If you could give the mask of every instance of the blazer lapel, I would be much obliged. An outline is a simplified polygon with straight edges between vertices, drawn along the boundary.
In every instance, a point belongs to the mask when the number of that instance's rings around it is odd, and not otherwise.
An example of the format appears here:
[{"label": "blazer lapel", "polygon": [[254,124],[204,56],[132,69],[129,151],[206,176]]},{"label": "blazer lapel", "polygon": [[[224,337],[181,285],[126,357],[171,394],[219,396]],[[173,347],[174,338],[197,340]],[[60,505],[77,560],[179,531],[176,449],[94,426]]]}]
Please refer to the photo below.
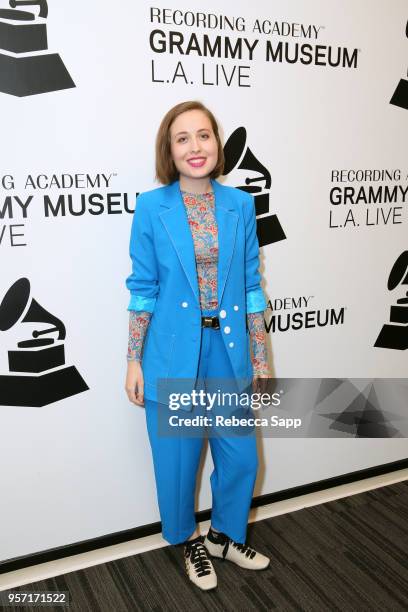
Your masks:
[{"label": "blazer lapel", "polygon": [[[200,303],[194,247],[194,244],[178,181],[175,181],[163,189],[163,199],[160,205],[162,211],[159,215],[168,233],[198,304]],[[217,289],[218,306],[220,305],[228,275],[235,243],[238,216],[222,185],[215,180],[211,180],[215,198],[215,213],[218,231],[218,245],[219,249],[218,258]]]},{"label": "blazer lapel", "polygon": [[194,244],[188,220],[179,186],[179,181],[175,181],[164,188],[163,193],[164,197],[161,205],[162,211],[159,215],[174,246],[183,269],[197,301],[199,304],[199,293],[194,248]]},{"label": "blazer lapel", "polygon": [[215,213],[218,230],[218,250],[217,297],[219,307],[220,307],[230,267],[233,252],[235,244],[238,216],[233,205],[228,196],[227,191],[221,184],[214,180],[211,180],[215,197]]}]

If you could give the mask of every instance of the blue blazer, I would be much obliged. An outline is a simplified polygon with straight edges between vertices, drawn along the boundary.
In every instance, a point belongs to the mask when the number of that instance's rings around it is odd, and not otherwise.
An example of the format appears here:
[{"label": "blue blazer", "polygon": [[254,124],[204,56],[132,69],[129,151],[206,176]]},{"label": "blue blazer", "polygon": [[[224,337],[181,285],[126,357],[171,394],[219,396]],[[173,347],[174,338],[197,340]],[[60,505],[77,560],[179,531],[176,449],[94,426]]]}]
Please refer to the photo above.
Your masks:
[{"label": "blue blazer", "polygon": [[[132,272],[125,281],[131,295],[128,310],[150,311],[152,315],[144,342],[142,364],[145,385],[144,392],[145,398],[163,402],[161,392],[166,392],[166,380],[171,379],[184,379],[182,390],[186,392],[194,388],[198,367],[201,332],[201,314],[193,238],[190,230],[178,180],[168,185],[138,195],[132,224],[130,242],[130,255],[132,262]],[[221,332],[240,391],[249,385],[252,378],[249,335],[246,324],[246,314],[266,309],[266,301],[260,284],[259,263],[259,246],[256,231],[256,219],[253,196],[239,189],[223,185],[215,180],[211,180],[215,198],[215,213],[218,229],[218,264],[217,287]],[[185,410],[191,410],[192,405],[186,405]]]}]

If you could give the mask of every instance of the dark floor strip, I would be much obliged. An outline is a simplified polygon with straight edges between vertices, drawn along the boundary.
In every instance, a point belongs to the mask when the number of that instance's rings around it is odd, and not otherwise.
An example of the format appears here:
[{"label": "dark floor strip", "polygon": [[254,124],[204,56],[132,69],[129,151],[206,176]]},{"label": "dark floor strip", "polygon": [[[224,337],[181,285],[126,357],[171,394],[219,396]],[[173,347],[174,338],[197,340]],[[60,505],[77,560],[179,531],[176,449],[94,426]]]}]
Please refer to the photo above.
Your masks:
[{"label": "dark floor strip", "polygon": [[[271,566],[265,571],[253,572],[239,568],[227,561],[213,559],[218,578],[218,589],[206,593],[191,584],[185,574],[182,547],[170,546],[20,587],[17,591],[54,590],[68,590],[72,596],[68,612],[124,612],[133,611],[168,612],[224,612],[251,611],[342,612],[388,610],[396,612],[408,609],[408,481],[250,524],[248,528],[248,543],[271,557]],[[26,606],[12,609],[24,612],[37,612],[38,608]],[[54,607],[47,610],[63,611],[62,607]]]}]

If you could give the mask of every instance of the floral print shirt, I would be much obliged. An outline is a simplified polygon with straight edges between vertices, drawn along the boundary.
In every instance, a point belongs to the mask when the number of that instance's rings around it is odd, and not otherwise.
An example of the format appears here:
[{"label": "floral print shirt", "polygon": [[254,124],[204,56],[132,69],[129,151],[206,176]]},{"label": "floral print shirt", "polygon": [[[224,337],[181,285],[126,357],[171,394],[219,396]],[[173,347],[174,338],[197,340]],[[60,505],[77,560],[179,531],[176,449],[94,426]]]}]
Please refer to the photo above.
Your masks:
[{"label": "floral print shirt", "polygon": [[[215,213],[214,192],[207,192],[200,195],[182,191],[182,195],[189,225],[192,235],[194,244],[201,311],[218,309],[217,292],[218,235]],[[251,357],[254,376],[269,373],[263,312],[247,313],[247,319],[251,342]],[[146,332],[152,313],[144,311],[129,311],[129,335],[127,359],[140,361]]]}]

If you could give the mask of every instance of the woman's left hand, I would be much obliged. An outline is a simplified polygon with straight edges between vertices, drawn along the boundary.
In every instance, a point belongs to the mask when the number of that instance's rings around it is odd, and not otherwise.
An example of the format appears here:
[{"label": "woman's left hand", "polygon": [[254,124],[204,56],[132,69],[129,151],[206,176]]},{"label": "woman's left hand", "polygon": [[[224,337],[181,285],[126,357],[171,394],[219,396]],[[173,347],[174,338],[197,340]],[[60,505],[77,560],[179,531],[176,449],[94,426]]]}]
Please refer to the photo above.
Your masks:
[{"label": "woman's left hand", "polygon": [[253,377],[253,385],[252,385],[254,394],[255,393],[264,393],[267,391],[268,387],[268,382],[271,377],[270,372],[262,374],[258,374]]}]

